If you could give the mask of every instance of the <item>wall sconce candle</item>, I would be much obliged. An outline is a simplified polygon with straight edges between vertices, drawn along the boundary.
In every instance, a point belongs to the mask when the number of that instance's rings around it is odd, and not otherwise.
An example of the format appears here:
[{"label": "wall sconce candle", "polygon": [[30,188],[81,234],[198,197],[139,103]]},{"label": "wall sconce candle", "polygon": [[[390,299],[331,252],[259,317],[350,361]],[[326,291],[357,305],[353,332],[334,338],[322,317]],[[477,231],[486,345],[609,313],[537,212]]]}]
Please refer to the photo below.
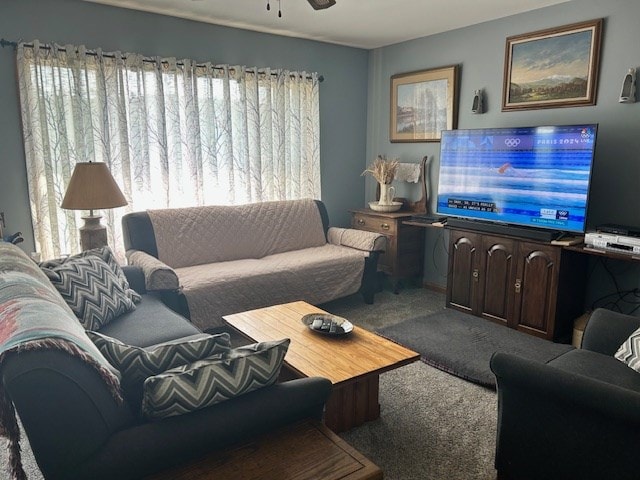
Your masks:
[{"label": "wall sconce candle", "polygon": [[484,113],[483,98],[483,94],[482,90],[475,90],[472,105],[472,110],[471,108],[472,113],[476,114],[480,114]]},{"label": "wall sconce candle", "polygon": [[622,85],[621,92],[619,100],[620,103],[635,103],[636,81],[636,68],[630,68],[624,78]]}]

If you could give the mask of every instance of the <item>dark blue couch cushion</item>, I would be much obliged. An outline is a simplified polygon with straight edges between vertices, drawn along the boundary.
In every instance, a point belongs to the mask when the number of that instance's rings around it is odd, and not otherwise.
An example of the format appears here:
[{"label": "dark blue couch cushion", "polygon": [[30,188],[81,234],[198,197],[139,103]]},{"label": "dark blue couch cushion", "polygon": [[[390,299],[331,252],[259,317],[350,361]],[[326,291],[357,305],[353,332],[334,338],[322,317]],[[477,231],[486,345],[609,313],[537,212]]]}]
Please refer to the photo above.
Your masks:
[{"label": "dark blue couch cushion", "polygon": [[587,350],[577,349],[566,353],[548,363],[549,365],[571,373],[579,374],[594,379],[624,388],[640,392],[640,374],[629,367],[624,363],[612,357]]},{"label": "dark blue couch cushion", "polygon": [[166,307],[159,298],[151,294],[142,295],[142,301],[137,305],[135,310],[122,315],[103,327],[99,332],[117,339],[129,345],[144,347],[176,339],[201,333],[196,327],[183,317]]}]

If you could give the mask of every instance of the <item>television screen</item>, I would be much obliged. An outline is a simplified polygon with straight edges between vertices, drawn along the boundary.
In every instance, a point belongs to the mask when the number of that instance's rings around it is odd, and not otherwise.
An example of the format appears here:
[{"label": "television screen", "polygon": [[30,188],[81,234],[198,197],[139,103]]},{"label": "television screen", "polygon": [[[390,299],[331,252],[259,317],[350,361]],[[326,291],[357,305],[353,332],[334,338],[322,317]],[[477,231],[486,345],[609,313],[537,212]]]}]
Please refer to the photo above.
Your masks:
[{"label": "television screen", "polygon": [[572,125],[458,130],[442,131],[437,206],[437,214],[570,232],[585,232],[588,193],[598,125]]}]

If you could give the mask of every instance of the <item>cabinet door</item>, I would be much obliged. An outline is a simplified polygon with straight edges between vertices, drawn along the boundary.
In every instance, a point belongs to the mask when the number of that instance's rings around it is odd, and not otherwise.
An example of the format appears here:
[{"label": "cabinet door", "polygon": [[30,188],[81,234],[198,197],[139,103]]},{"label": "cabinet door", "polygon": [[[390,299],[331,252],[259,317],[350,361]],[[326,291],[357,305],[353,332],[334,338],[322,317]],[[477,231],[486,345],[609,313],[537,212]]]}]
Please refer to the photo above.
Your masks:
[{"label": "cabinet door", "polygon": [[449,262],[447,280],[447,306],[471,313],[476,313],[477,295],[479,279],[479,267],[480,235],[451,229],[449,245]]},{"label": "cabinet door", "polygon": [[515,290],[515,304],[513,320],[517,329],[534,335],[553,340],[557,294],[560,251],[558,247],[525,242],[519,244],[517,273],[514,286]]},{"label": "cabinet door", "polygon": [[511,239],[491,236],[482,236],[482,257],[480,269],[481,278],[479,284],[479,301],[478,314],[484,318],[506,325],[512,326],[509,320],[512,316],[513,306],[514,282],[516,274],[516,251],[517,245],[515,241]]}]

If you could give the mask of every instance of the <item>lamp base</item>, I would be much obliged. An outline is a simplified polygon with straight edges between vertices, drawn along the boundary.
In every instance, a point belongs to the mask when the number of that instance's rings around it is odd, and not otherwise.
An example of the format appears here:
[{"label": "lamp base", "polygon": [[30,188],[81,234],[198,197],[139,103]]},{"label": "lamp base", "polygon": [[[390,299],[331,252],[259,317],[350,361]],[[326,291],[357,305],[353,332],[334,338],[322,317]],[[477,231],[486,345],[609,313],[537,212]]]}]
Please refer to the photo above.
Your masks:
[{"label": "lamp base", "polygon": [[82,217],[85,223],[80,229],[80,243],[83,251],[102,247],[107,245],[107,234],[106,227],[100,223],[101,215],[92,215],[88,216]]}]

